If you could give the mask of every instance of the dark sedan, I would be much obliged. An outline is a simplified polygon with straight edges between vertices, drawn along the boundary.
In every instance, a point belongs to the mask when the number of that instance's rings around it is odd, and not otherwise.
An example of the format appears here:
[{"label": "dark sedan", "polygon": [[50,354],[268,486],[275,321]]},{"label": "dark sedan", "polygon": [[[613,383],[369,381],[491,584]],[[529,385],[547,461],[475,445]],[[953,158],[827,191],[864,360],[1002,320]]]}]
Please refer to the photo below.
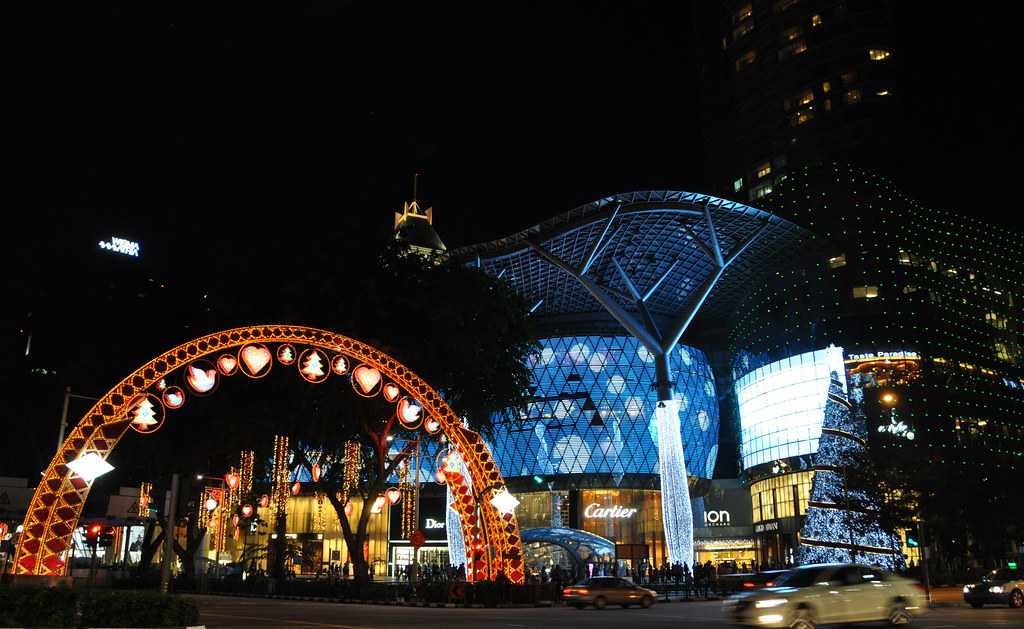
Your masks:
[{"label": "dark sedan", "polygon": [[986,604],[1007,604],[1013,608],[1024,608],[1024,571],[1018,569],[1004,568],[998,570],[994,570],[984,576],[976,583],[965,585],[963,590],[965,601],[975,608],[979,608]]}]

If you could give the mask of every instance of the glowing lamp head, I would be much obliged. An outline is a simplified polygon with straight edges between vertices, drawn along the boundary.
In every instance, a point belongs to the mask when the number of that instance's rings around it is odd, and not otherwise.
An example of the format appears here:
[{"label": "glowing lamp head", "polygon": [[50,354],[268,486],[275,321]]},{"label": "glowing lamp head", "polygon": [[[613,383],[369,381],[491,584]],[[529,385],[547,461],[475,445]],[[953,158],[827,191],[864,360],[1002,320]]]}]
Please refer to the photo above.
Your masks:
[{"label": "glowing lamp head", "polygon": [[503,489],[491,498],[490,502],[501,514],[513,513],[519,502],[514,496],[505,489]]},{"label": "glowing lamp head", "polygon": [[68,463],[67,467],[85,481],[89,482],[113,470],[115,468],[98,454],[94,452],[89,452],[82,455],[77,459]]},{"label": "glowing lamp head", "polygon": [[218,503],[216,499],[210,496],[205,502],[205,508],[209,511],[214,511],[218,507]]},{"label": "glowing lamp head", "polygon": [[234,474],[229,473],[225,475],[225,481],[228,487],[233,490],[236,489],[239,483],[239,478]]},{"label": "glowing lamp head", "polygon": [[897,399],[895,395],[891,392],[886,392],[882,394],[881,399],[885,404],[891,405],[895,403]]}]

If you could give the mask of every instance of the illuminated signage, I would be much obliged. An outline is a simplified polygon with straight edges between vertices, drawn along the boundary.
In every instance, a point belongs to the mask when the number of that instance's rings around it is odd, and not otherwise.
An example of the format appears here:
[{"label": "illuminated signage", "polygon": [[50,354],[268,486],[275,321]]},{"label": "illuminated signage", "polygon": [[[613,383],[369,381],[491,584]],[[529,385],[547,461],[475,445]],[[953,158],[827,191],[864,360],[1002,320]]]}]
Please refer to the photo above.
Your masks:
[{"label": "illuminated signage", "polygon": [[894,351],[890,352],[878,352],[855,354],[848,354],[848,361],[866,361],[884,359],[919,360],[920,356],[917,352],[909,351]]},{"label": "illuminated signage", "polygon": [[706,526],[728,526],[731,522],[731,517],[729,511],[725,510],[717,510],[713,511],[706,511],[704,514],[704,522]]},{"label": "illuminated signage", "polygon": [[903,437],[909,440],[914,440],[915,434],[913,430],[911,430],[909,426],[902,421],[897,421],[895,417],[890,417],[890,425],[880,425],[878,428],[878,432],[883,433],[887,432],[896,436]]},{"label": "illuminated signage", "polygon": [[425,522],[425,529],[445,529],[445,522],[443,521],[436,520],[432,518],[427,518]]},{"label": "illuminated signage", "polygon": [[768,522],[756,524],[754,528],[754,533],[759,533],[771,531],[779,531],[779,522],[775,521],[773,522]]},{"label": "illuminated signage", "polygon": [[617,505],[607,508],[600,507],[598,503],[591,503],[585,510],[584,515],[588,518],[601,518],[605,519],[620,518],[628,518],[633,516],[639,510],[634,508],[624,508]]},{"label": "illuminated signage", "polygon": [[129,256],[138,257],[140,250],[140,243],[117,237],[111,237],[110,241],[99,241],[98,245],[102,249]]}]

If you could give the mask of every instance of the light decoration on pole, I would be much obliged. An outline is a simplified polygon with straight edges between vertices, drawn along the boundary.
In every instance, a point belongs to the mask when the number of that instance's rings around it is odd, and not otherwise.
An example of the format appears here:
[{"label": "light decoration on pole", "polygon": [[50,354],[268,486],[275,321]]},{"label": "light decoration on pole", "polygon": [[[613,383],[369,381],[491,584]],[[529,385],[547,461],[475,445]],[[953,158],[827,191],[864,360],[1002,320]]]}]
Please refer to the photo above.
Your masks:
[{"label": "light decoration on pole", "polygon": [[382,495],[375,497],[371,509],[371,514],[379,514],[382,510],[387,501],[386,497]]},{"label": "light decoration on pole", "polygon": [[149,504],[151,500],[152,483],[146,482],[142,482],[140,488],[140,496],[138,504],[138,513],[139,517],[147,517],[149,514]]},{"label": "light decoration on pole", "polygon": [[659,461],[662,513],[665,530],[666,543],[670,563],[693,564],[693,524],[688,481],[680,430],[679,410],[680,402],[674,399],[659,401],[656,406],[655,415],[658,431]]},{"label": "light decoration on pole", "polygon": [[252,493],[253,487],[253,474],[254,452],[250,450],[241,451],[240,459],[239,488],[240,495],[244,496],[248,496]]},{"label": "light decoration on pole", "polygon": [[349,441],[345,444],[344,467],[344,476],[339,499],[342,504],[347,503],[352,491],[358,487],[358,480],[361,461],[361,454],[358,442],[354,441]]},{"label": "light decoration on pole", "polygon": [[408,539],[417,528],[416,524],[415,503],[415,489],[410,479],[410,461],[407,459],[400,465],[397,473],[399,481],[399,487],[402,497],[400,501],[402,505],[401,538]]},{"label": "light decoration on pole", "polygon": [[219,505],[216,499],[212,495],[205,500],[204,505],[208,512],[212,512],[217,509]]},{"label": "light decoration on pole", "polygon": [[275,436],[273,466],[272,485],[273,509],[275,522],[286,517],[287,511],[287,503],[289,495],[288,474],[288,436]]},{"label": "light decoration on pole", "polygon": [[81,455],[77,459],[67,463],[67,467],[86,482],[90,482],[99,477],[113,470],[115,468],[95,452],[89,452]]},{"label": "light decoration on pole", "polygon": [[503,488],[495,494],[490,500],[491,505],[495,507],[500,513],[505,514],[513,513],[515,509],[520,503],[507,489]]}]

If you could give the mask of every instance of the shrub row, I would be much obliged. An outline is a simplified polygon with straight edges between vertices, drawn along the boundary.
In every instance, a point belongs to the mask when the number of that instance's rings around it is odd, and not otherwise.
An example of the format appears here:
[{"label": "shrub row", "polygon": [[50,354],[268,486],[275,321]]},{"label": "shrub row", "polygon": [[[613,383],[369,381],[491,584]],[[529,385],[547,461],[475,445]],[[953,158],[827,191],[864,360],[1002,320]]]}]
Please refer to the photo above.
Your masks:
[{"label": "shrub row", "polygon": [[157,592],[129,591],[77,591],[66,588],[8,587],[0,589],[0,626],[37,627],[88,627],[103,626],[134,627],[160,627],[196,625],[200,616],[194,601]]}]

